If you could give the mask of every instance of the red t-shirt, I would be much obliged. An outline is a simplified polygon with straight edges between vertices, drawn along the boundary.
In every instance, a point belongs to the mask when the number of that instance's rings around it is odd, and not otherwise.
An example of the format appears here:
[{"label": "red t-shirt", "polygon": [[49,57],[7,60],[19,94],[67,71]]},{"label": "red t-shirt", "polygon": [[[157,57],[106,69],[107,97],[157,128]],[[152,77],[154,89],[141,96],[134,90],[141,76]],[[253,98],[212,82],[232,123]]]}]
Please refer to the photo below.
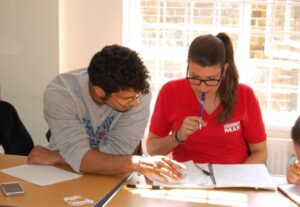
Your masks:
[{"label": "red t-shirt", "polygon": [[[236,104],[231,119],[225,123],[220,124],[216,122],[216,117],[222,107],[221,104],[209,115],[203,109],[203,120],[207,122],[207,126],[189,136],[187,140],[183,144],[179,144],[173,151],[173,159],[182,162],[190,160],[201,163],[211,163],[228,164],[243,163],[247,156],[247,148],[245,144],[245,140],[250,144],[254,144],[262,142],[266,140],[266,135],[259,104],[252,90],[249,86],[243,84],[239,84],[237,88]],[[200,105],[190,85],[186,79],[180,79],[169,82],[163,86],[158,96],[153,114],[151,119],[150,132],[156,135],[163,137],[167,136],[171,132],[179,130],[184,119],[188,116],[199,116],[200,112]]]}]

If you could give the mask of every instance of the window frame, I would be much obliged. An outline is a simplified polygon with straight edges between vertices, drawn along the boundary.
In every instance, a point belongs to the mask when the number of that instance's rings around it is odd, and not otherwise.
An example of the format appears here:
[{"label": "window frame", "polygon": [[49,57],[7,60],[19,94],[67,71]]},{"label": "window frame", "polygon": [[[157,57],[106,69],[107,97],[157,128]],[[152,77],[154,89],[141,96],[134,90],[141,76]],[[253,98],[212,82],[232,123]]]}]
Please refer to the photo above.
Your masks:
[{"label": "window frame", "polygon": [[[251,9],[252,3],[256,3],[260,4],[265,3],[267,6],[267,13],[266,22],[271,18],[272,12],[272,6],[274,6],[275,0],[258,1],[258,0],[251,1],[239,0],[241,1],[220,0],[216,0],[214,4],[218,4],[216,12],[220,15],[222,7],[220,7],[220,4],[233,2],[234,3],[240,3],[239,11],[245,15],[239,15],[239,19],[240,23],[238,28],[222,27],[220,24],[220,20],[221,16],[217,17],[214,17],[214,21],[218,23],[213,26],[210,26],[210,33],[214,34],[220,31],[231,33],[234,31],[238,38],[238,42],[236,43],[235,54],[235,58],[240,74],[240,82],[243,82],[251,86],[255,91],[259,88],[250,78],[249,74],[246,73],[249,71],[240,65],[255,66],[262,62],[267,65],[270,62],[274,61],[272,57],[264,60],[251,58],[249,53],[244,51],[250,51],[251,32],[255,32],[262,33],[269,38],[271,33],[271,25],[266,25],[266,29],[261,31],[254,31],[251,28]],[[129,9],[140,9],[139,4],[137,0],[123,0],[123,17],[123,44],[137,50],[144,59],[158,59],[160,58],[156,48],[146,47],[140,47],[137,34],[140,34],[142,27],[137,18],[130,19],[130,17],[136,17],[138,14],[129,14]],[[274,112],[262,110],[265,123],[266,130],[269,137],[276,137],[276,134],[280,134],[280,138],[289,138],[291,125],[282,126],[270,121],[267,117],[275,113]],[[162,47],[159,49],[164,55],[164,60],[181,59],[187,55],[187,50],[183,49],[178,49]],[[153,109],[158,91],[161,85],[167,81],[168,79],[159,76],[159,78],[152,78],[152,87],[154,91],[153,99],[150,107]],[[192,33],[193,27],[189,25],[185,25],[186,29],[184,36],[189,35],[188,32]],[[268,49],[264,52],[271,52],[271,47],[270,43],[266,37],[265,46]],[[152,68],[154,73],[158,73],[159,63],[156,62]],[[161,29],[165,25],[158,22],[155,26],[156,30]],[[297,106],[297,114],[299,114],[300,106],[300,96],[298,95]],[[298,61],[290,61],[291,66],[292,65],[300,64]],[[300,93],[300,83],[298,83],[298,94]],[[184,77],[184,66],[182,69],[182,77]],[[269,89],[268,96],[272,93],[272,89]],[[160,2],[166,2],[166,0],[160,0]],[[200,2],[212,2],[204,0]],[[276,4],[283,4],[286,2],[281,3],[276,2]],[[171,25],[169,26],[173,28],[177,26]],[[201,30],[198,24],[197,29]],[[208,27],[205,24],[203,28]],[[144,27],[148,27],[146,23]],[[187,41],[186,37],[183,41]],[[294,118],[296,119],[296,114]]]}]

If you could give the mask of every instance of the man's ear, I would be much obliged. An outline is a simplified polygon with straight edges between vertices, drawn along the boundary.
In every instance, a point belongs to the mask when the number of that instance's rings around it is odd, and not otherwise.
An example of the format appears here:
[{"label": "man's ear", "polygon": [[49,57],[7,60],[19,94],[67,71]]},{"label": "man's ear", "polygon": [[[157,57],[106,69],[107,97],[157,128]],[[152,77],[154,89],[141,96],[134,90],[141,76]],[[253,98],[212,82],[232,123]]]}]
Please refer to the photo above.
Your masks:
[{"label": "man's ear", "polygon": [[103,97],[101,98],[105,97],[106,93],[105,92],[101,87],[97,86],[94,86],[94,84],[92,87],[94,91],[97,95],[99,97]]}]

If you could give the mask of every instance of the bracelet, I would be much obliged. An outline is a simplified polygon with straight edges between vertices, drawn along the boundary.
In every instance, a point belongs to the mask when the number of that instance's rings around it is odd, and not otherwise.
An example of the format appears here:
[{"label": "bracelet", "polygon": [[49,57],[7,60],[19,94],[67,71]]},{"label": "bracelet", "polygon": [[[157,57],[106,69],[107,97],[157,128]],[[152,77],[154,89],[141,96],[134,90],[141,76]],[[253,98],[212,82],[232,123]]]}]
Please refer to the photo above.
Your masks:
[{"label": "bracelet", "polygon": [[184,140],[180,140],[178,137],[178,131],[176,131],[175,134],[172,135],[173,140],[177,143],[180,144],[184,143],[186,141]]},{"label": "bracelet", "polygon": [[140,158],[138,162],[138,166],[137,173],[138,175],[142,174],[140,173],[141,169],[141,163],[142,159],[146,157],[144,154],[140,157]]}]

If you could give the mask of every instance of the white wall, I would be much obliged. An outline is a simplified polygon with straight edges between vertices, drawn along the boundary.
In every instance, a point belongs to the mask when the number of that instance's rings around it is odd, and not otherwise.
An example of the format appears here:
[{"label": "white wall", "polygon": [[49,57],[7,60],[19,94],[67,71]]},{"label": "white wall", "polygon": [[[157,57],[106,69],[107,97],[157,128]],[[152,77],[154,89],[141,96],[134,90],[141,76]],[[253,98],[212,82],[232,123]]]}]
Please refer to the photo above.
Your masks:
[{"label": "white wall", "polygon": [[1,95],[2,99],[8,101],[14,105],[19,113],[20,117],[36,143],[44,143],[46,140],[44,135],[47,127],[42,114],[42,94],[46,84],[59,72],[58,68],[59,64],[58,59],[59,54],[58,51],[58,1],[53,0],[49,1],[31,0],[0,0],[0,73]]},{"label": "white wall", "polygon": [[94,53],[98,51],[105,45],[115,43],[121,44],[122,40],[122,0],[63,0],[65,1],[53,0],[49,1],[43,0],[0,0],[0,74],[1,98],[10,102],[15,106],[26,127],[34,139],[35,144],[44,144],[46,140],[44,135],[47,129],[47,126],[43,118],[42,107],[42,95],[45,87],[52,78],[60,72],[68,71],[77,68],[86,67]]},{"label": "white wall", "polygon": [[60,15],[60,71],[63,72],[78,68],[85,67],[88,65],[92,56],[106,45],[115,43],[120,44],[122,43],[122,0],[69,0],[65,1],[59,1]]}]

